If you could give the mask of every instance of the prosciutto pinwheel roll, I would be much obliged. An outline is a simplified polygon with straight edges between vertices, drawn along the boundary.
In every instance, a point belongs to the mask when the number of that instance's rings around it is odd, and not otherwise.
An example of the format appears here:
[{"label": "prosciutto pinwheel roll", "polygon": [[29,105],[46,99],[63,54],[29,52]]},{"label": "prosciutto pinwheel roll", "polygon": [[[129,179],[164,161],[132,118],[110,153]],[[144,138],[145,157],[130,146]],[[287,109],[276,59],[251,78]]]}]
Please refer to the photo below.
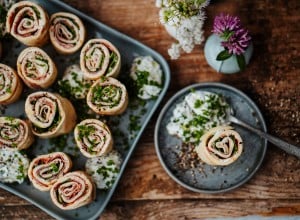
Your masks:
[{"label": "prosciutto pinwheel roll", "polygon": [[33,184],[33,186],[41,191],[49,191],[50,189],[59,178],[66,174],[70,170],[72,166],[72,162],[68,155],[62,152],[55,152],[49,154],[41,155],[32,160],[29,166],[28,172],[28,176],[30,180]]},{"label": "prosciutto pinwheel roll", "polygon": [[239,134],[235,131],[234,131],[232,127],[228,126],[219,126],[211,129],[201,137],[201,143],[196,147],[196,151],[201,160],[208,164],[213,165],[226,166],[232,163],[238,159],[241,154],[243,150],[243,142]]},{"label": "prosciutto pinwheel roll", "polygon": [[74,131],[74,135],[76,142],[76,143],[80,150],[83,155],[89,158],[95,157],[106,154],[107,153],[112,149],[113,144],[113,140],[112,135],[107,125],[99,120],[95,119],[87,119],[82,121],[75,127]]},{"label": "prosciutto pinwheel roll", "polygon": [[15,38],[24,44],[28,46],[42,46],[48,41],[49,37],[48,33],[49,23],[49,18],[47,13],[42,7],[35,3],[28,1],[20,1],[12,6],[8,11],[7,15],[6,24],[7,31]]},{"label": "prosciutto pinwheel roll", "polygon": [[51,42],[54,47],[56,51],[62,54],[72,54],[79,50],[83,44],[85,39],[86,31],[84,26],[82,22],[76,15],[69,13],[64,12],[60,12],[52,15],[50,20],[50,24],[49,33]]},{"label": "prosciutto pinwheel roll", "polygon": [[111,77],[102,78],[94,82],[87,95],[87,104],[92,110],[98,114],[103,115],[115,115],[122,114],[126,110],[128,103],[128,94],[125,86],[120,82],[118,80]]},{"label": "prosciutto pinwheel roll", "polygon": [[81,51],[80,58],[80,66],[85,75],[85,78],[93,80],[98,80],[101,76],[112,77],[117,77],[120,71],[121,65],[121,57],[119,52],[117,48],[113,44],[108,41],[104,39],[91,39],[84,45]]},{"label": "prosciutto pinwheel roll", "polygon": [[11,117],[0,117],[0,149],[5,148],[9,150],[20,150],[28,148],[34,141],[34,137],[32,132],[29,126],[29,123],[17,118]]},{"label": "prosciutto pinwheel roll", "polygon": [[32,129],[34,134],[42,138],[50,138],[58,136],[62,134],[69,133],[74,127],[76,123],[76,114],[75,110],[70,101],[64,98],[59,95],[48,92],[41,91],[30,94],[27,98],[25,104],[25,111],[28,117],[32,124]]},{"label": "prosciutto pinwheel roll", "polygon": [[94,200],[96,195],[96,191],[95,186],[91,179],[89,175],[82,171],[76,171],[68,173],[59,179],[52,187],[50,191],[50,195],[52,200],[55,205],[61,209],[66,210],[70,210],[75,209],[88,204]]},{"label": "prosciutto pinwheel roll", "polygon": [[21,80],[18,76],[15,70],[8,66],[0,63],[0,104],[8,105],[16,101],[20,98],[23,89],[23,85]]},{"label": "prosciutto pinwheel roll", "polygon": [[33,89],[37,89],[48,88],[53,84],[56,79],[57,75],[57,69],[55,64],[49,56],[42,49],[35,47],[29,47],[22,51],[17,60],[17,70],[18,74],[22,79],[25,84],[29,87]]}]

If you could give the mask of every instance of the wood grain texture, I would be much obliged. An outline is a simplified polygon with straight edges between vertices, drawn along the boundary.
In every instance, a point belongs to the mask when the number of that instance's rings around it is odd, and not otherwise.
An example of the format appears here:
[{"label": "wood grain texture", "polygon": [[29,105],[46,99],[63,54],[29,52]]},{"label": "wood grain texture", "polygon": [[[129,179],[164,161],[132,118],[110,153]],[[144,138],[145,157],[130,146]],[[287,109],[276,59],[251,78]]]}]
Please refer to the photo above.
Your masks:
[{"label": "wood grain texture", "polygon": [[[249,0],[212,0],[211,4],[207,9],[207,20],[205,24],[205,37],[210,35],[214,16],[222,12],[238,15],[253,37],[254,49],[254,55],[247,69],[242,73],[230,75],[218,74],[206,63],[203,52],[203,45],[198,46],[189,54],[183,54],[179,60],[170,60],[166,52],[173,40],[159,23],[158,12],[154,0],[118,0],[110,1],[88,0],[83,1],[71,0],[63,0],[67,3],[110,26],[138,40],[159,52],[167,59],[171,69],[172,81],[167,94],[158,110],[147,127],[131,159],[112,199],[101,219],[188,219],[212,217],[255,215],[300,215],[300,161],[292,156],[288,155],[270,144],[264,161],[260,169],[249,182],[233,191],[214,195],[190,192],[176,184],[166,173],[161,166],[155,153],[153,137],[155,121],[162,106],[175,92],[188,85],[199,82],[223,82],[242,90],[256,102],[265,117],[270,133],[295,144],[300,145],[300,14],[300,0],[276,0],[272,1],[266,0],[255,1]],[[3,190],[0,190],[0,219],[17,219],[24,214],[24,218],[51,219],[47,214],[34,207],[27,202]]]}]

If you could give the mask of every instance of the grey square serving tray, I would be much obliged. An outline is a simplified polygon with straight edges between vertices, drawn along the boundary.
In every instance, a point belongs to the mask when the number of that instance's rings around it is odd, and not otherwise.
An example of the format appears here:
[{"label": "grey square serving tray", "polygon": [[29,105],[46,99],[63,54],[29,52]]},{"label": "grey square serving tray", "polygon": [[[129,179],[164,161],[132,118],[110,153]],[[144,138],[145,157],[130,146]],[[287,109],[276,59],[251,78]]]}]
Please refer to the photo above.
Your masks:
[{"label": "grey square serving tray", "polygon": [[[121,153],[123,161],[117,178],[111,189],[106,191],[98,190],[96,200],[89,205],[70,211],[61,210],[54,205],[51,200],[48,192],[42,192],[34,188],[30,182],[26,181],[21,184],[6,184],[0,183],[0,187],[20,197],[25,199],[43,210],[50,215],[57,219],[72,219],[81,220],[96,219],[102,213],[114,192],[123,172],[138,141],[141,135],[165,94],[170,82],[170,69],[165,59],[155,51],[141,43],[117,31],[58,0],[33,0],[40,5],[48,12],[49,16],[54,13],[61,11],[70,12],[80,17],[85,25],[87,32],[87,40],[93,38],[104,38],[110,41],[119,49],[122,59],[122,63],[121,74],[128,70],[135,56],[152,56],[161,66],[163,72],[164,82],[162,90],[158,98],[147,102],[143,109],[143,113],[139,119],[141,123],[139,128],[133,132],[129,132],[128,128],[130,121],[129,119],[131,115],[136,115],[137,111],[141,112],[140,109],[129,108],[124,114],[116,118],[119,122],[117,126],[113,129],[113,137],[115,129],[119,129],[124,133],[123,137],[118,136],[114,137],[115,141],[115,148]],[[57,65],[59,74],[62,74],[65,68],[71,64],[76,60],[79,64],[79,52],[73,55],[67,56],[60,55],[55,52],[50,43],[43,48],[54,61]],[[15,40],[6,45],[6,53],[4,57],[0,62],[16,68],[16,62],[18,54],[26,47]],[[24,101],[27,95],[32,91],[26,89],[20,101],[5,107],[2,115],[6,116],[25,117],[24,110]],[[31,146],[28,150],[29,156],[47,153],[50,147],[48,140],[37,139],[35,146]],[[78,158],[73,159],[74,167],[72,170],[84,170],[85,159],[80,153]],[[127,139],[127,146],[123,146],[124,134]]]}]

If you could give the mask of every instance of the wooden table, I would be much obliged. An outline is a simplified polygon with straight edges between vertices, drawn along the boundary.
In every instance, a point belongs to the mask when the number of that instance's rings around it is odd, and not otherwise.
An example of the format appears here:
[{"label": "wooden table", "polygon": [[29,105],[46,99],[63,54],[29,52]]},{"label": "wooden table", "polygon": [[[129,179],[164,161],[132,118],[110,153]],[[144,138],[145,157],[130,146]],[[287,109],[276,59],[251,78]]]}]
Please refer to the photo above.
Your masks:
[{"label": "wooden table", "polygon": [[[169,61],[172,77],[171,84],[163,103],[178,90],[193,83],[214,81],[226,83],[240,89],[248,95],[257,103],[266,119],[269,133],[300,146],[300,0],[278,0],[274,1],[262,0],[257,1],[249,0],[233,0],[213,1],[207,9],[207,20],[205,24],[205,36],[209,36],[214,16],[222,12],[226,12],[240,16],[243,23],[250,31],[254,41],[254,55],[249,66],[243,73],[231,75],[224,75],[216,73],[206,62],[203,53],[203,45],[196,47],[191,54],[185,54],[179,59],[174,61],[169,59],[166,51],[173,40],[159,23],[158,12],[154,0],[116,0],[110,1],[88,0],[81,1],[73,0],[64,0],[69,4],[114,28],[140,41],[161,53]],[[185,219],[230,216],[261,215],[267,216],[280,215],[300,215],[300,160],[283,152],[270,144],[264,161],[260,169],[249,182],[239,188],[227,193],[211,195],[191,192],[177,185],[165,172],[159,162],[155,152],[153,139],[154,127],[161,105],[143,135],[111,200],[102,216],[102,219]],[[48,215],[26,201],[0,189],[0,219],[52,219]]]}]

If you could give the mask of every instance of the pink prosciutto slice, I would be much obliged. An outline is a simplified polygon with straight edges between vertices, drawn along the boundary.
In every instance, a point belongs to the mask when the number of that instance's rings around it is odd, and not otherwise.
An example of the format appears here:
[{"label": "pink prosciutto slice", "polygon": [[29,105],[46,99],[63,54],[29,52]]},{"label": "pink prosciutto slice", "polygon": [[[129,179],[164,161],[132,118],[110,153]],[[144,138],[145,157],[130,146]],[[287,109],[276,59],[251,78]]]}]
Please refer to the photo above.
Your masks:
[{"label": "pink prosciutto slice", "polygon": [[69,133],[74,127],[76,123],[76,114],[75,110],[73,106],[69,100],[60,96],[61,95],[41,91],[30,94],[27,98],[25,102],[25,111],[28,118],[31,121],[34,134],[42,138],[49,138],[59,136],[59,135]]},{"label": "pink prosciutto slice", "polygon": [[121,82],[114,78],[110,77],[104,78],[104,77],[94,82],[87,95],[87,104],[92,110],[98,114],[103,115],[115,115],[122,114],[126,109],[128,105],[128,94],[125,86]]},{"label": "pink prosciutto slice", "polygon": [[53,202],[56,206],[64,210],[70,210],[78,208],[88,204],[92,202],[95,198],[95,185],[92,181],[89,175],[82,171],[76,171],[68,173],[59,179],[52,187],[50,191],[50,195]]},{"label": "pink prosciutto slice", "polygon": [[16,101],[20,98],[23,89],[23,85],[15,70],[8,66],[0,63],[0,104],[4,104],[5,105],[10,104]]},{"label": "pink prosciutto slice", "polygon": [[104,39],[91,39],[84,45],[81,51],[80,58],[80,66],[84,74],[85,78],[93,80],[98,80],[101,76],[112,77],[117,77],[120,71],[121,63],[121,59],[120,54],[117,48],[113,44],[108,41]]},{"label": "pink prosciutto slice", "polygon": [[30,46],[41,46],[48,42],[49,36],[48,37],[49,19],[48,15],[42,7],[35,3],[28,1],[20,1],[12,6],[8,11],[7,15],[6,26],[8,32],[15,38],[24,44]]},{"label": "pink prosciutto slice", "polygon": [[9,150],[16,150],[14,151],[25,149],[29,147],[33,143],[34,139],[34,137],[28,122],[22,120],[17,118],[11,117],[0,117],[0,149],[5,148]]},{"label": "pink prosciutto slice", "polygon": [[100,156],[105,154],[109,152],[112,148],[113,144],[113,140],[112,135],[107,125],[99,120],[95,119],[86,119],[81,122],[75,127],[74,132],[74,136],[78,147],[83,155],[89,158]]},{"label": "pink prosciutto slice", "polygon": [[57,75],[57,69],[55,64],[51,58],[42,49],[35,47],[29,47],[22,51],[17,60],[17,68],[18,74],[22,79],[27,86],[33,89],[37,89],[46,88],[50,87],[56,79]]},{"label": "pink prosciutto slice", "polygon": [[70,170],[72,166],[72,162],[68,155],[62,152],[55,152],[49,154],[41,155],[32,160],[29,167],[28,172],[28,176],[30,180],[33,184],[33,186],[42,191],[49,191],[50,189],[59,178],[66,174]]},{"label": "pink prosciutto slice", "polygon": [[84,26],[82,22],[76,15],[69,13],[64,12],[60,12],[52,15],[50,20],[50,24],[49,33],[51,42],[54,47],[59,53],[64,54],[72,54],[79,50],[83,44],[85,39],[86,31]]},{"label": "pink prosciutto slice", "polygon": [[238,133],[234,131],[232,127],[228,126],[219,126],[211,129],[201,137],[201,143],[196,147],[196,151],[199,157],[206,163],[212,165],[226,166],[236,161],[240,156],[243,150],[243,143],[242,139]]}]

